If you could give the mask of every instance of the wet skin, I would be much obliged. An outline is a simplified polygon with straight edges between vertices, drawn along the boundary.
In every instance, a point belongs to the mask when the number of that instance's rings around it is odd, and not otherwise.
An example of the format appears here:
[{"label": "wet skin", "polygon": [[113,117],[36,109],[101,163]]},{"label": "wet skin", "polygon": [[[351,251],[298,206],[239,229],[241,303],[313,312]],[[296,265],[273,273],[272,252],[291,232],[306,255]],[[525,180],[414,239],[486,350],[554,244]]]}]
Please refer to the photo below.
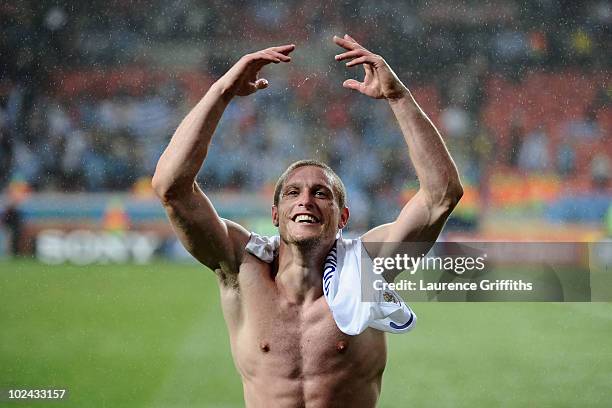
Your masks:
[{"label": "wet skin", "polygon": [[382,375],[386,361],[386,345],[384,333],[370,328],[358,336],[349,336],[338,330],[322,291],[322,261],[333,245],[338,228],[346,224],[349,212],[340,210],[329,178],[321,168],[308,166],[294,170],[284,184],[278,206],[273,209],[273,222],[278,225],[282,239],[279,255],[271,265],[244,251],[237,275],[225,275],[219,270],[222,306],[229,332],[232,352],[236,366],[242,378],[246,405],[250,407],[374,407],[380,393]]},{"label": "wet skin", "polygon": [[323,294],[298,304],[291,302],[281,293],[275,282],[275,273],[278,263],[267,264],[246,253],[234,288],[221,283],[222,308],[229,332],[232,353],[236,367],[242,377],[246,407],[374,407],[380,392],[382,375],[386,361],[386,346],[384,333],[370,328],[358,336],[348,336],[337,328]]}]

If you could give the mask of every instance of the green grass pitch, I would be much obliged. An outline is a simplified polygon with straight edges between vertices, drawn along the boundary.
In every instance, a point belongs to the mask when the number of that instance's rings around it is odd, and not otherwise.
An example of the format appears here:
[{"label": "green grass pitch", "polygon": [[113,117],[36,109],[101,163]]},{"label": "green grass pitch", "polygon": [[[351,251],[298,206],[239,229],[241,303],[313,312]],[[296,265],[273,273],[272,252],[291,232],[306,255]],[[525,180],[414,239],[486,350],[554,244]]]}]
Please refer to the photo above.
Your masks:
[{"label": "green grass pitch", "polygon": [[[215,280],[212,274],[201,267],[160,262],[149,265],[46,266],[30,261],[0,262],[0,388],[68,388],[68,400],[55,403],[0,403],[4,406],[111,407],[243,407],[241,383],[232,362]],[[417,328],[410,334],[388,336],[389,349],[388,364],[384,376],[380,407],[507,407],[548,406],[585,407],[610,406],[612,375],[612,305],[608,303],[412,303],[419,318]]]}]

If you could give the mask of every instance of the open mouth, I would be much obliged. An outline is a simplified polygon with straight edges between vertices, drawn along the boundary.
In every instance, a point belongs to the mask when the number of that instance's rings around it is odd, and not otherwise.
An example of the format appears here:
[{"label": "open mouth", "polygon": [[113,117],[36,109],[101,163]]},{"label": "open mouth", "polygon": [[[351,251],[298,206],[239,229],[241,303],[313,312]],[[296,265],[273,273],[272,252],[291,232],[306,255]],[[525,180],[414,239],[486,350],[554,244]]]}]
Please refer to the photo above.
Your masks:
[{"label": "open mouth", "polygon": [[302,224],[316,224],[320,222],[318,218],[312,215],[306,214],[299,214],[295,216],[294,215],[293,220],[294,222]]}]

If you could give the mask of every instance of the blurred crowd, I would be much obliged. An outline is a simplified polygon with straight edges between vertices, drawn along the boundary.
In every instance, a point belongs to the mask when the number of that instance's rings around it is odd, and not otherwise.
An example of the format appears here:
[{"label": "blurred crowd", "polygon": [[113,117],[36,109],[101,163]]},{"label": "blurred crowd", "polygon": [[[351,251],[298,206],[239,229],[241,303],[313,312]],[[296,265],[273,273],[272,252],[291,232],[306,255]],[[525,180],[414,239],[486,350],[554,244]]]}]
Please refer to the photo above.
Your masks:
[{"label": "blurred crowd", "polygon": [[399,207],[403,190],[415,187],[415,177],[409,163],[406,146],[388,107],[342,88],[343,79],[362,75],[357,69],[347,70],[332,59],[336,51],[330,37],[348,32],[372,50],[384,56],[442,131],[466,183],[486,195],[490,176],[498,169],[525,174],[551,174],[561,180],[588,180],[589,188],[609,190],[611,113],[610,57],[612,7],[609,1],[542,0],[525,2],[508,0],[371,2],[366,0],[323,2],[153,0],[68,2],[19,0],[0,4],[0,190],[13,180],[23,181],[38,191],[125,191],[152,175],[156,162],[177,125],[209,85],[245,53],[275,44],[296,43],[294,62],[290,67],[265,68],[272,87],[251,97],[236,99],[225,113],[199,180],[209,190],[238,189],[254,191],[270,188],[285,167],[298,158],[316,158],[326,161],[340,174],[348,188],[353,213],[368,214],[360,221],[364,226],[378,224]]}]

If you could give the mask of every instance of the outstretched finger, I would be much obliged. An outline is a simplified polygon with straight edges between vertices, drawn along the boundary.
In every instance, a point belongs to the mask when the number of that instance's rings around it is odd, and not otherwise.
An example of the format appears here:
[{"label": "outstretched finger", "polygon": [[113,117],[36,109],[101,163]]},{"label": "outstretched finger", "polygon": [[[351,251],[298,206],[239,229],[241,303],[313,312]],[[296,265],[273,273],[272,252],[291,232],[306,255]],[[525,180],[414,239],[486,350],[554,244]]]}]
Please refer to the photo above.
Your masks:
[{"label": "outstretched finger", "polygon": [[345,33],[344,38],[352,42],[357,45],[357,47],[367,51],[368,50],[364,47],[354,39],[354,38],[347,34],[346,35]]},{"label": "outstretched finger", "polygon": [[267,50],[272,51],[286,55],[287,55],[293,51],[294,51],[296,45],[292,44],[288,44],[286,45],[285,45],[273,47],[268,48]]},{"label": "outstretched finger", "polygon": [[291,57],[288,56],[279,52],[278,52],[271,50],[265,50],[264,52],[269,55],[283,62],[289,62],[291,61]]},{"label": "outstretched finger", "polygon": [[346,59],[359,57],[365,55],[365,50],[361,49],[356,49],[343,53],[339,54],[335,56],[335,60],[338,61],[344,60]]},{"label": "outstretched finger", "polygon": [[334,35],[333,39],[334,43],[348,50],[353,50],[359,47],[358,44],[355,43],[347,39],[338,37]]},{"label": "outstretched finger", "polygon": [[375,63],[374,58],[370,55],[365,55],[358,58],[352,60],[346,63],[346,67],[350,67],[361,64],[373,64]]},{"label": "outstretched finger", "polygon": [[344,37],[344,39],[346,39],[356,44],[360,45],[354,38],[347,34],[345,34]]},{"label": "outstretched finger", "polygon": [[[373,76],[373,68],[369,65],[371,64],[364,64],[365,74],[366,74],[365,81],[367,81],[369,77]],[[370,52],[361,45],[351,36],[345,33],[344,38],[349,40],[353,42],[358,45],[360,49],[366,52]]]},{"label": "outstretched finger", "polygon": [[249,56],[249,61],[257,63],[257,64],[262,66],[267,64],[271,62],[278,63],[281,61],[278,57],[270,54],[264,51],[259,51]]}]

